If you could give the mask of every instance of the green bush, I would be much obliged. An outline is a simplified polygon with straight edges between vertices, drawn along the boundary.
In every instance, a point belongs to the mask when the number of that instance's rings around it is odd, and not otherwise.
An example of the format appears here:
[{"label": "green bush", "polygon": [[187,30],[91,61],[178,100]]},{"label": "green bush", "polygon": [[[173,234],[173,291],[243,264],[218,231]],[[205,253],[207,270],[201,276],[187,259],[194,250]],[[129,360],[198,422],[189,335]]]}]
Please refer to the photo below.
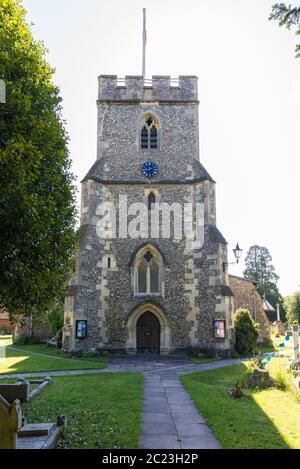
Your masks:
[{"label": "green bush", "polygon": [[38,338],[36,337],[30,337],[25,335],[21,335],[14,338],[13,343],[14,345],[23,346],[21,345],[35,344],[39,344],[43,342]]},{"label": "green bush", "polygon": [[84,352],[83,357],[84,358],[94,358],[99,356],[99,353],[98,352],[94,350],[92,350]]},{"label": "green bush", "polygon": [[29,337],[28,337],[24,335],[20,335],[20,336],[15,337],[13,341],[13,344],[16,345],[26,345],[28,342]]},{"label": "green bush", "polygon": [[59,331],[63,328],[64,318],[64,314],[63,305],[59,302],[55,304],[51,310],[48,315],[48,319],[51,329],[53,336],[56,336]]},{"label": "green bush", "polygon": [[236,311],[234,318],[234,322],[236,342],[236,349],[239,354],[245,355],[249,355],[253,353],[256,347],[257,341],[259,334],[259,326],[252,318],[251,313],[246,309],[240,309]]}]

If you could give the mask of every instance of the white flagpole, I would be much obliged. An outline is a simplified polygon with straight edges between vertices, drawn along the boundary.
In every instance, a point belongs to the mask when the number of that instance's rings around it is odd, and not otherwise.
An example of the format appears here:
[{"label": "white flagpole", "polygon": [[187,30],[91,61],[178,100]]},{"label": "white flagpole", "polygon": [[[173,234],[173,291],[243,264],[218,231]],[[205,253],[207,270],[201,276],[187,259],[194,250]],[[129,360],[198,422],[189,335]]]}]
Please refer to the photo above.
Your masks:
[{"label": "white flagpole", "polygon": [[146,71],[146,8],[143,8],[143,54],[142,71],[143,79],[145,79]]},{"label": "white flagpole", "polygon": [[277,306],[277,321],[280,321],[280,306],[277,302],[276,308]]}]

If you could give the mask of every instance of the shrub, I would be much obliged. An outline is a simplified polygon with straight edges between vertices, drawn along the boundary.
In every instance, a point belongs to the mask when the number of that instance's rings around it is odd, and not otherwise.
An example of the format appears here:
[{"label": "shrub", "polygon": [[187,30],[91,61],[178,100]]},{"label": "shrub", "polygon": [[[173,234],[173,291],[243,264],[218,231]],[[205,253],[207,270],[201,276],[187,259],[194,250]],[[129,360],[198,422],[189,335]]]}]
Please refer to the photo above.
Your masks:
[{"label": "shrub", "polygon": [[28,337],[25,335],[21,335],[16,337],[15,337],[13,341],[14,345],[24,345],[28,344],[29,337]]},{"label": "shrub", "polygon": [[290,372],[286,369],[286,365],[285,361],[279,358],[276,358],[271,361],[268,365],[268,370],[275,383],[275,385],[278,389],[285,390],[283,391],[290,390],[291,392],[292,386],[292,377]]},{"label": "shrub", "polygon": [[252,317],[250,313],[247,309],[240,309],[236,311],[234,318],[235,333],[236,339],[236,348],[237,352],[243,355],[247,355],[252,354],[256,346],[259,333],[259,325],[253,321]]},{"label": "shrub", "polygon": [[37,337],[30,337],[25,335],[22,335],[15,337],[13,341],[14,345],[23,346],[21,345],[36,344],[44,343]]},{"label": "shrub", "polygon": [[48,319],[51,330],[53,335],[55,336],[62,330],[64,321],[64,314],[63,305],[60,303],[56,303],[51,310],[48,315]]},{"label": "shrub", "polygon": [[98,357],[100,355],[99,352],[98,352],[94,350],[92,350],[84,352],[83,357],[84,358],[91,358]]}]

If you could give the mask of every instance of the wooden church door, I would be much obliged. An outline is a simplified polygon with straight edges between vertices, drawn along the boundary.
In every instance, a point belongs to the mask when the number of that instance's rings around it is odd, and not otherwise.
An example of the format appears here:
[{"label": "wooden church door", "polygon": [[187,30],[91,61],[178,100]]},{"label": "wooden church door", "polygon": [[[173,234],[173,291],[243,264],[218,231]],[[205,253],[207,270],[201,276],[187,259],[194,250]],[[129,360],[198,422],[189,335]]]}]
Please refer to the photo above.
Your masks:
[{"label": "wooden church door", "polygon": [[140,353],[160,353],[160,324],[157,318],[150,312],[145,312],[139,319],[137,323],[137,351]]}]

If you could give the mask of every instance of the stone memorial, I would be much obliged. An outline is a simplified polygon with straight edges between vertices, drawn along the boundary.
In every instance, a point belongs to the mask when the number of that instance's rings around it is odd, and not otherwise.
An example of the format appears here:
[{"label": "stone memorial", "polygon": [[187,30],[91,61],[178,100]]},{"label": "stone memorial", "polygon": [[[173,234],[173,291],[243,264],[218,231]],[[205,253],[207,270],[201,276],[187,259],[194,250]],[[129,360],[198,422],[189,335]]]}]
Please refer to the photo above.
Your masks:
[{"label": "stone memorial", "polygon": [[274,384],[273,380],[270,376],[268,371],[264,369],[262,369],[256,368],[248,379],[247,383],[247,387],[251,388],[262,387],[266,388],[274,386]]},{"label": "stone memorial", "polygon": [[299,325],[294,324],[292,327],[293,346],[292,349],[292,358],[290,364],[291,369],[296,369],[300,368],[300,360],[299,341]]}]

